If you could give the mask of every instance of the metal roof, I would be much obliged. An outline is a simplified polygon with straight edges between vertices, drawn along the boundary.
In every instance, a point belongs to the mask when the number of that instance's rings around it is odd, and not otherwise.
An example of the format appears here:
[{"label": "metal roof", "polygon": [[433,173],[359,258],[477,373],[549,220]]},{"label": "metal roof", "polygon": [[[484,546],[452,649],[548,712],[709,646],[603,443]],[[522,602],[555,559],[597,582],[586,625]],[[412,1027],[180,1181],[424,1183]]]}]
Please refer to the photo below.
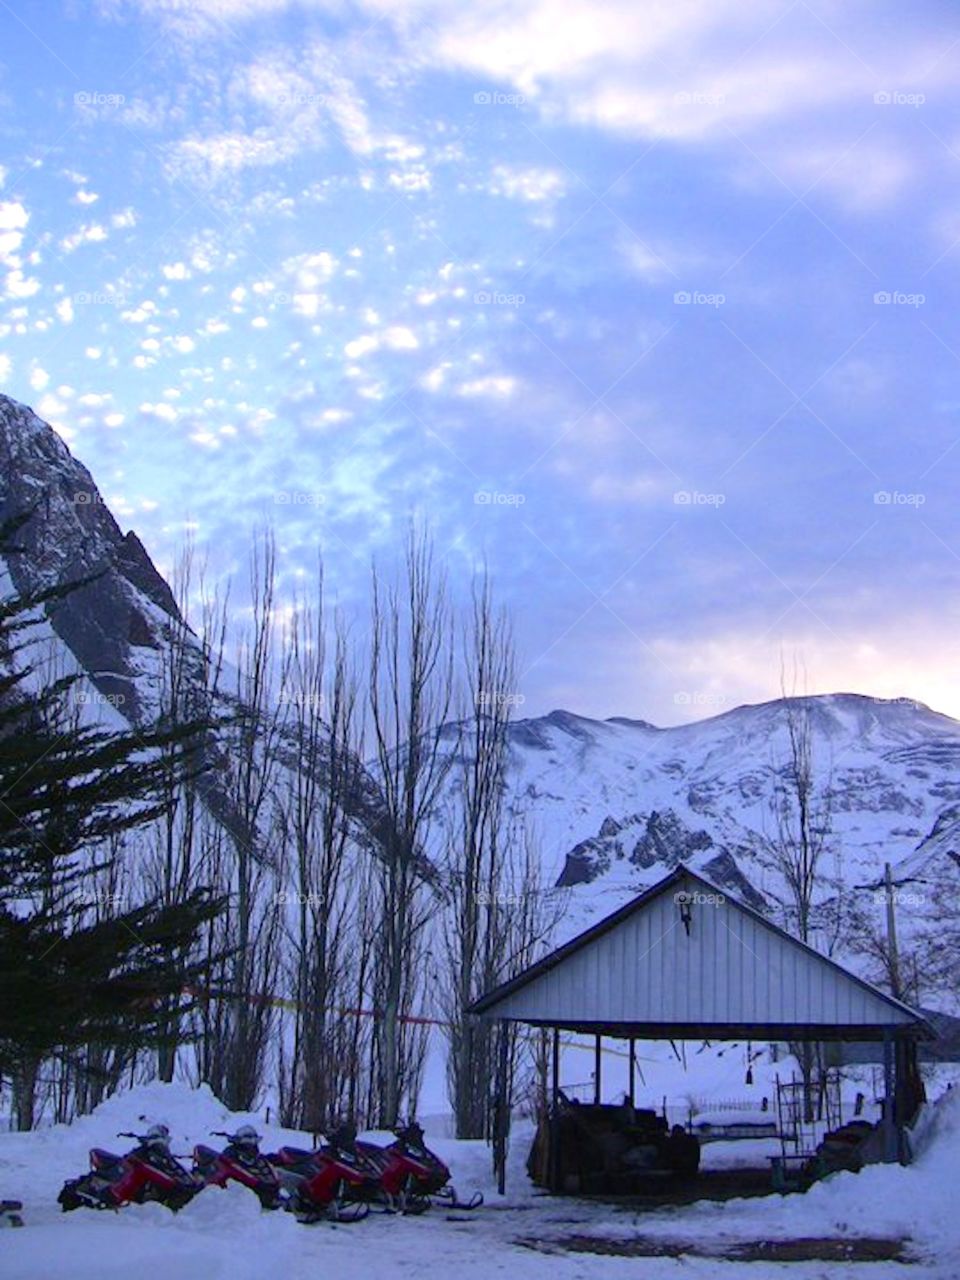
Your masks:
[{"label": "metal roof", "polygon": [[[778,1040],[880,1040],[886,1035],[930,1039],[934,1032],[917,1011],[889,996],[789,934],[705,878],[681,865],[655,886],[471,1005],[471,1012],[483,1016],[622,1038],[748,1038]],[[691,895],[689,932],[683,925],[676,894]]]}]

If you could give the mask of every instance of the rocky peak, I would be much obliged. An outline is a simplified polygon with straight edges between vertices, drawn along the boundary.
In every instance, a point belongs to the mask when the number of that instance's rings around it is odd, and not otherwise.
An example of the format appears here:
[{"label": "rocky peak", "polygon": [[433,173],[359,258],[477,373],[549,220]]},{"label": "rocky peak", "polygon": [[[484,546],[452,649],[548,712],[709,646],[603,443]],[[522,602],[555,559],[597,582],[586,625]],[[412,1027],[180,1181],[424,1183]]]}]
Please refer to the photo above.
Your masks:
[{"label": "rocky peak", "polygon": [[49,609],[50,625],[97,688],[134,723],[146,712],[138,650],[161,648],[171,623],[181,621],[174,597],[135,533],[123,533],[103,500],[89,471],[74,458],[61,438],[28,407],[0,395],[0,521],[30,515],[17,534],[18,553],[9,555],[7,568],[15,589],[25,594],[44,588],[89,579]]}]

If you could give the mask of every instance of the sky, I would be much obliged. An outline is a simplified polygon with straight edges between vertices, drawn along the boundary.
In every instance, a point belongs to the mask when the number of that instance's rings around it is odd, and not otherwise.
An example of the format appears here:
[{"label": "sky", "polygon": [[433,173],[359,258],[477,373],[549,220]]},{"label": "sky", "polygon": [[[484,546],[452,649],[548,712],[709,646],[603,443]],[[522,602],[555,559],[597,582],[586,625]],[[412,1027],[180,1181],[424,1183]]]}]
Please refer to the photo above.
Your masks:
[{"label": "sky", "polygon": [[456,590],[485,562],[517,629],[520,715],[554,709],[675,724],[779,694],[782,663],[803,668],[805,689],[913,698],[958,716],[960,381],[960,15],[953,4],[872,0],[356,0],[0,0],[0,387],[51,421],[93,475],[122,527],[133,527],[166,573],[188,533],[206,553],[212,576],[238,575],[254,527],[275,527],[284,586],[295,586],[323,553],[330,592],[348,609],[362,607],[371,555],[389,563],[412,516],[429,525]]}]

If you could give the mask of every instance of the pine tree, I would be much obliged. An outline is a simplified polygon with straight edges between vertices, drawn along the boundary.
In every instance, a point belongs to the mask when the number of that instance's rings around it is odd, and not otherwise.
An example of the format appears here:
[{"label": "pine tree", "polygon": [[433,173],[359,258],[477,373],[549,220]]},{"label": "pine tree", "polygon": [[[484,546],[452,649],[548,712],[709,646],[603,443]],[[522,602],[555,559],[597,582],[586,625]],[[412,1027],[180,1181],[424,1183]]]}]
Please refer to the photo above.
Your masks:
[{"label": "pine tree", "polygon": [[[206,964],[190,959],[199,931],[222,910],[223,902],[202,886],[173,906],[154,898],[139,901],[133,890],[105,903],[102,885],[117,882],[116,865],[137,831],[161,816],[172,762],[188,784],[204,773],[202,745],[212,728],[208,722],[121,732],[81,723],[71,710],[73,690],[81,677],[65,677],[38,686],[37,673],[27,657],[30,633],[48,605],[76,588],[76,584],[0,600],[0,1073],[35,1077],[37,1064],[54,1057],[77,1061],[90,1045],[142,1047],[169,1035],[169,1010],[201,976]],[[14,555],[16,528],[24,519],[0,528],[0,550]],[[21,1128],[32,1122],[32,1105],[21,1106]]]}]

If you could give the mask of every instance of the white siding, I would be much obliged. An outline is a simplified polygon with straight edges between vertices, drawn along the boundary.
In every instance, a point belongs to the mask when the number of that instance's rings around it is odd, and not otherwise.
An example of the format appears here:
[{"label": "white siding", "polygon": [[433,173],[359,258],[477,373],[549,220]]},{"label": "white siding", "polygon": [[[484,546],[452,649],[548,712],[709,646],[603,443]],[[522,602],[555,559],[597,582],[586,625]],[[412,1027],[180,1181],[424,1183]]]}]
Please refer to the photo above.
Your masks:
[{"label": "white siding", "polygon": [[[877,1026],[913,1022],[912,1016],[789,938],[774,932],[727,897],[721,904],[694,903],[690,935],[685,932],[674,896],[677,884],[510,995],[503,996],[489,1012],[494,1016],[550,1023],[783,1023],[832,1026]],[[702,887],[693,881],[688,887],[702,894]]]}]

